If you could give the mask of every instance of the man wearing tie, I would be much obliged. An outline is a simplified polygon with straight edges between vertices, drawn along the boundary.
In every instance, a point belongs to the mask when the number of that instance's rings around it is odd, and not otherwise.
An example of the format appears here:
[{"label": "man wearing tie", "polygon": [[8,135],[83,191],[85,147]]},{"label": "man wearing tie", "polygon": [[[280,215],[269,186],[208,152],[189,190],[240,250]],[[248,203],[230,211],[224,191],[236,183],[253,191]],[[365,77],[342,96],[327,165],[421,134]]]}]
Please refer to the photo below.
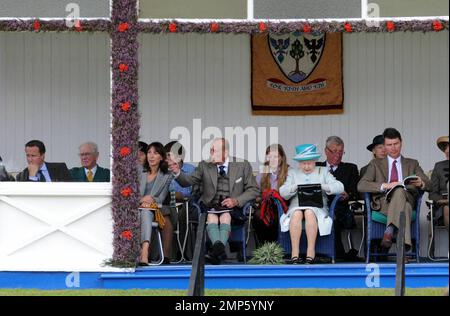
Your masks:
[{"label": "man wearing tie", "polygon": [[[327,138],[325,147],[326,161],[322,162],[317,162],[316,165],[326,167],[333,176],[344,185],[344,191],[341,195],[340,199],[336,205],[334,223],[336,235],[335,241],[336,253],[336,258],[347,261],[357,261],[357,250],[351,249],[346,253],[342,242],[341,233],[343,229],[354,229],[356,225],[353,213],[350,209],[348,202],[351,200],[357,200],[358,198],[357,186],[359,179],[358,167],[355,164],[342,161],[344,153],[344,142],[339,136],[331,136]],[[329,196],[329,206],[334,198],[334,196]]]},{"label": "man wearing tie", "polygon": [[[370,162],[367,169],[358,184],[358,190],[361,192],[368,192],[372,193],[372,208],[387,216],[387,226],[381,244],[383,248],[388,249],[391,247],[393,239],[399,227],[399,221],[401,212],[405,213],[406,220],[405,225],[405,243],[407,248],[411,248],[411,219],[413,206],[420,190],[428,190],[430,183],[428,178],[424,173],[417,160],[403,157],[401,154],[402,144],[402,139],[400,134],[395,128],[386,128],[383,134],[385,148],[387,153],[387,157],[383,159],[375,159]],[[392,196],[389,201],[386,198],[386,192],[397,185],[402,183],[404,178],[412,175],[418,176],[418,180],[413,181],[406,188],[407,190],[402,189],[401,187],[392,192]]]},{"label": "man wearing tie", "polygon": [[82,167],[75,167],[70,170],[71,176],[74,182],[110,182],[110,170],[105,168],[100,167],[97,162],[99,155],[98,147],[96,143],[91,142],[87,142],[79,146],[79,155]]},{"label": "man wearing tie", "polygon": [[26,157],[28,165],[22,172],[17,175],[16,180],[19,181],[48,182],[71,182],[71,177],[69,171],[65,163],[51,163],[45,162],[45,155],[46,149],[44,143],[38,140],[33,140],[28,142],[25,146]]},{"label": "man wearing tie", "polygon": [[204,204],[208,212],[207,223],[208,221],[207,229],[208,235],[213,245],[212,249],[206,258],[211,264],[219,264],[225,252],[225,248],[231,231],[231,226],[232,218],[230,212],[234,209],[241,211],[243,206],[249,201],[255,199],[259,194],[259,190],[252,172],[252,168],[249,162],[244,160],[239,161],[233,157],[229,157],[229,142],[221,137],[212,142],[210,150],[210,161],[201,161],[193,173],[188,175],[181,171],[179,165],[173,160],[168,160],[169,168],[175,176],[178,183],[183,187],[195,185],[201,188],[202,192],[199,201],[200,204]]}]

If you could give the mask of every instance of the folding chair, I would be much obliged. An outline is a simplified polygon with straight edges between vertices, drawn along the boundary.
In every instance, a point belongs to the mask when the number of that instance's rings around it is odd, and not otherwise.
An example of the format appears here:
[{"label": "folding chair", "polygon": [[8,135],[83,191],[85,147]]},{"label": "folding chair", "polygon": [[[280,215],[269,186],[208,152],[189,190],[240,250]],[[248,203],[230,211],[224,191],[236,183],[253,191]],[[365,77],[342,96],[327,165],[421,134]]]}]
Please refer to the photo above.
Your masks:
[{"label": "folding chair", "polygon": [[428,199],[425,203],[430,210],[429,217],[429,219],[427,215],[427,218],[430,222],[430,231],[428,243],[427,254],[428,259],[432,260],[433,261],[446,261],[450,260],[447,253],[447,257],[435,257],[435,252],[434,254],[435,246],[435,240],[436,230],[446,230],[446,229],[445,225],[435,225],[434,220],[434,213],[435,205],[434,201]]},{"label": "folding chair", "polygon": [[[386,228],[387,220],[387,216],[377,211],[371,210],[371,193],[365,193],[365,205],[367,217],[367,241],[366,239],[367,248],[366,263],[369,263],[371,256],[375,259],[379,257],[396,256],[396,253],[388,253],[380,252],[376,249],[372,251],[371,247],[374,240],[382,240]],[[411,238],[414,242],[410,250],[405,255],[415,256],[417,262],[419,262],[420,238],[420,229],[419,224],[420,220],[420,209],[423,193],[422,191],[417,198],[415,206],[412,213],[411,224]]]},{"label": "folding chair", "polygon": [[150,267],[151,266],[160,265],[163,263],[164,259],[164,253],[162,243],[161,235],[158,223],[156,222],[152,222],[152,229],[155,234],[156,234],[157,238],[157,247],[159,254],[159,261],[155,262],[149,262]]}]

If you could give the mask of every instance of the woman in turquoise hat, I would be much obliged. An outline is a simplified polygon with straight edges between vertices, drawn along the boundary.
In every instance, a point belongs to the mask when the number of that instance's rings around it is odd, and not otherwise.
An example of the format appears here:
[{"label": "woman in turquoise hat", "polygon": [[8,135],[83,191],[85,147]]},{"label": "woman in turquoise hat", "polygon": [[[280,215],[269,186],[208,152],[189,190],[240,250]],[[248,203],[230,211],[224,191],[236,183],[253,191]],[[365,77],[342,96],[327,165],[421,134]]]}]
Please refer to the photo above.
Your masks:
[{"label": "woman in turquoise hat", "polygon": [[[341,193],[345,190],[343,184],[335,179],[333,175],[329,173],[326,167],[316,167],[315,163],[320,158],[321,154],[317,152],[317,147],[312,144],[304,144],[296,147],[296,155],[293,159],[299,162],[298,169],[290,168],[288,174],[286,181],[280,188],[280,193],[283,198],[290,201],[289,209],[280,218],[281,232],[290,232],[292,249],[291,258],[291,263],[295,264],[302,263],[299,254],[300,239],[302,232],[302,221],[305,220],[305,228],[307,240],[307,251],[305,263],[310,264],[315,262],[315,244],[318,230],[321,237],[330,234],[333,222],[333,219],[328,216],[327,195],[336,195]],[[321,184],[323,203],[323,207],[302,206],[300,208],[297,193],[297,187],[302,184]]]}]

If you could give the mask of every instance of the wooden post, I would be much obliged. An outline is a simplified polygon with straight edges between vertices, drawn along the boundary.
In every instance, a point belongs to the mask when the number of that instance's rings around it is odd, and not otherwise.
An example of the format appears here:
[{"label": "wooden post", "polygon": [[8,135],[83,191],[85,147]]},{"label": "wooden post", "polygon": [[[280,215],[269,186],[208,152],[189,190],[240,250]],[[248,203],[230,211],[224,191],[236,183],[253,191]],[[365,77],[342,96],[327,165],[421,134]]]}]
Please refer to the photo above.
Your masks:
[{"label": "wooden post", "polygon": [[192,267],[190,279],[189,283],[188,296],[204,296],[204,277],[205,273],[204,269],[205,261],[205,249],[206,223],[207,213],[202,211],[199,221],[197,234],[192,263]]},{"label": "wooden post", "polygon": [[405,222],[406,220],[404,212],[400,212],[400,225],[396,243],[397,247],[397,254],[396,277],[396,281],[395,296],[404,296],[405,292],[405,259],[404,261],[405,255]]}]

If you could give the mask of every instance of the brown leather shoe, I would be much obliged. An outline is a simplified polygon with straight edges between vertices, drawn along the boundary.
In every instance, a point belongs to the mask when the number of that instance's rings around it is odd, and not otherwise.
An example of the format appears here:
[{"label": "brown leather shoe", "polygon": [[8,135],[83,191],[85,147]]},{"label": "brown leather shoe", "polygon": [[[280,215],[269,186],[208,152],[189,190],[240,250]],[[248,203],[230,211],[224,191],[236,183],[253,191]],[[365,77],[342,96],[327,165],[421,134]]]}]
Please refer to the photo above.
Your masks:
[{"label": "brown leather shoe", "polygon": [[381,242],[381,247],[389,249],[392,245],[392,241],[393,235],[385,232],[383,238]]}]

